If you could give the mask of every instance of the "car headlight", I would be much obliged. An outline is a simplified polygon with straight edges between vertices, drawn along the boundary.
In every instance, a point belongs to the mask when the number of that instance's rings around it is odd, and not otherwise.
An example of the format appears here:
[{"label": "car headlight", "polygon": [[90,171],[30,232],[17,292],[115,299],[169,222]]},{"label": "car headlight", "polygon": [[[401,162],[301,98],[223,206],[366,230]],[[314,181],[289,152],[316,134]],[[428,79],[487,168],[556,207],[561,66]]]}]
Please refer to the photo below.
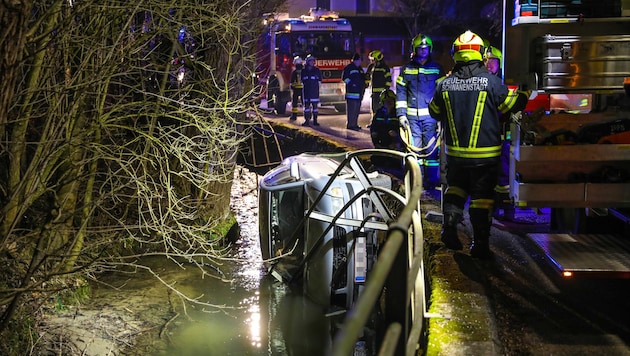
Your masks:
[{"label": "car headlight", "polygon": [[341,187],[332,187],[330,190],[331,200],[331,204],[332,214],[335,215],[342,209],[344,205],[343,194]]}]

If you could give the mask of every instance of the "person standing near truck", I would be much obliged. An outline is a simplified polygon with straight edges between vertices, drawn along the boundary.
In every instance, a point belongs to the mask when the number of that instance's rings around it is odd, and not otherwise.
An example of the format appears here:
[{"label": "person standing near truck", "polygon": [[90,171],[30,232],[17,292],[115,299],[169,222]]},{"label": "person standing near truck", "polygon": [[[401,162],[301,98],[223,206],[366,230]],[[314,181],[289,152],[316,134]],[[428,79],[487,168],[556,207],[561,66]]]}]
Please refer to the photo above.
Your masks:
[{"label": "person standing near truck", "polygon": [[[375,149],[386,149],[404,152],[405,147],[400,134],[400,127],[396,113],[395,105],[396,99],[395,93],[390,89],[386,89],[380,93],[379,100],[380,106],[373,116],[369,127],[371,140]],[[377,167],[386,169],[391,173],[394,169],[397,173],[402,171],[401,160],[395,160],[385,156],[373,155],[369,160]]]},{"label": "person standing near truck", "polygon": [[502,52],[496,47],[491,46],[486,49],[486,53],[484,55],[484,62],[490,73],[499,77],[502,78],[502,67],[501,69]]},{"label": "person standing near truck", "polygon": [[361,104],[365,91],[365,84],[366,80],[365,73],[361,65],[361,57],[357,52],[352,56],[352,61],[344,69],[342,75],[342,79],[345,83],[346,93],[345,95],[347,108],[346,110],[347,120],[347,129],[358,131],[362,129],[358,124],[358,120]]},{"label": "person standing near truck", "polygon": [[473,235],[470,253],[473,258],[488,259],[492,257],[489,247],[489,240],[499,159],[501,152],[501,127],[498,115],[523,110],[529,97],[526,93],[509,91],[500,78],[488,72],[483,60],[485,49],[483,39],[471,31],[466,31],[455,39],[451,48],[455,65],[450,75],[439,82],[429,106],[429,111],[432,117],[441,121],[444,127],[445,152],[447,172],[446,180],[447,187],[443,197],[443,208],[444,218],[441,239],[447,248],[460,251],[463,247],[458,235],[457,225],[463,218],[465,204],[470,196],[469,215],[473,230]]},{"label": "person standing near truck", "polygon": [[[509,154],[510,142],[509,120],[505,120],[505,114],[500,119],[502,129],[501,134],[502,141],[501,146],[501,154],[499,162],[497,181],[495,188],[495,196],[494,217],[498,219],[505,219],[510,221],[514,221],[515,215],[515,206],[510,202],[509,191]],[[497,77],[502,78],[501,62],[502,58],[502,53],[498,48],[491,46],[486,49],[484,56],[484,63],[489,72]]]},{"label": "person standing near truck", "polygon": [[401,125],[409,127],[413,140],[411,144],[414,151],[423,157],[419,162],[422,168],[424,189],[431,189],[439,185],[439,169],[438,152],[437,121],[430,116],[428,107],[434,92],[437,79],[446,76],[441,65],[431,59],[431,54],[433,50],[433,43],[430,37],[423,34],[419,34],[412,39],[412,60],[402,67],[396,82],[396,93],[397,97],[396,110]]},{"label": "person standing near truck", "polygon": [[308,126],[312,117],[314,126],[320,126],[317,121],[318,113],[318,108],[320,100],[319,95],[320,89],[320,85],[322,81],[322,75],[320,69],[315,65],[316,59],[313,55],[309,54],[305,60],[306,64],[301,73],[301,78],[303,85],[303,99],[304,115],[305,121],[301,126]]},{"label": "person standing near truck", "polygon": [[389,66],[385,62],[383,53],[379,50],[372,50],[369,54],[370,63],[367,68],[366,75],[366,86],[371,86],[371,116],[373,117],[381,105],[380,98],[381,93],[391,87],[391,74]]},{"label": "person standing near truck", "polygon": [[292,60],[295,68],[291,74],[290,86],[292,91],[292,113],[289,120],[293,121],[297,120],[298,111],[298,107],[302,100],[303,94],[303,85],[301,76],[301,72],[303,68],[303,61],[301,57],[297,56]]}]

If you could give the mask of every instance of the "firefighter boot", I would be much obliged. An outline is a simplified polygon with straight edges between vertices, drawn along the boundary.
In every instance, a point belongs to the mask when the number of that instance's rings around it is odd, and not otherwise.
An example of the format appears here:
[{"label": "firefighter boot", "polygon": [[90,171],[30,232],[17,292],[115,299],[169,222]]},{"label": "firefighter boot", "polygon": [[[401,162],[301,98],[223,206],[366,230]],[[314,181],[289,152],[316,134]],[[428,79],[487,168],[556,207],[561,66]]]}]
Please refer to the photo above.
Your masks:
[{"label": "firefighter boot", "polygon": [[520,219],[516,216],[516,208],[512,201],[507,193],[497,193],[495,197],[495,204],[496,208],[494,212],[494,218],[498,220],[507,221],[513,223],[530,223],[526,220]]},{"label": "firefighter boot", "polygon": [[423,186],[424,190],[432,190],[440,185],[440,172],[439,161],[434,160],[430,159],[425,160],[422,172],[423,176]]},{"label": "firefighter boot", "polygon": [[317,113],[313,113],[313,125],[315,126],[319,126],[319,124],[317,120],[318,115]]},{"label": "firefighter boot", "polygon": [[294,121],[297,120],[297,112],[293,112],[290,117],[289,119],[290,121]]},{"label": "firefighter boot", "polygon": [[304,115],[305,121],[302,125],[303,126],[309,126],[309,122],[311,118],[311,114],[310,112],[306,113],[306,111]]},{"label": "firefighter boot", "polygon": [[458,237],[457,225],[462,218],[456,214],[450,213],[446,213],[444,216],[443,228],[441,232],[441,240],[447,248],[454,250],[462,250],[463,247],[461,242]]},{"label": "firefighter boot", "polygon": [[470,253],[471,257],[479,259],[487,260],[492,258],[492,252],[490,251],[489,244],[490,226],[485,226],[481,227],[473,227],[473,238],[472,243],[470,249]]},{"label": "firefighter boot", "polygon": [[518,221],[515,216],[516,210],[515,206],[511,204],[508,204],[504,206],[503,211],[503,218],[508,221],[513,222],[518,222]]}]

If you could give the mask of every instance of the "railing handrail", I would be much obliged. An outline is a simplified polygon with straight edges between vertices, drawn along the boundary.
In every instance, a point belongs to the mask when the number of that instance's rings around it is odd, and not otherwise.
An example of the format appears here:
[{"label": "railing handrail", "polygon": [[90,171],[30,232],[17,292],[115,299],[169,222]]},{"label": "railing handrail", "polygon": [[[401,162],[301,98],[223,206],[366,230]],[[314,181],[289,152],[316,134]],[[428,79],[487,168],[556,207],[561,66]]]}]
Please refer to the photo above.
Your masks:
[{"label": "railing handrail", "polygon": [[[413,319],[411,325],[407,325],[407,320],[395,321],[390,323],[378,355],[394,355],[398,349],[405,348],[405,355],[411,355],[415,352],[416,346],[424,325],[424,315],[426,307],[426,299],[424,288],[420,288],[420,293],[416,288],[418,276],[422,277],[421,283],[424,283],[424,276],[422,242],[422,230],[421,226],[419,204],[422,192],[422,179],[416,156],[408,155],[405,159],[405,190],[408,196],[407,203],[395,222],[390,224],[387,234],[387,240],[379,254],[377,261],[356,304],[349,312],[333,343],[333,356],[347,356],[352,354],[355,344],[359,338],[366,323],[381,294],[398,256],[412,256],[412,261],[406,260],[407,270],[403,279],[406,283],[406,297],[404,301],[405,309],[412,305],[412,315],[404,314],[403,319]],[[407,244],[409,236],[413,236],[412,245]],[[401,251],[401,246],[406,246],[408,251]],[[359,154],[369,150],[352,152]]]}]

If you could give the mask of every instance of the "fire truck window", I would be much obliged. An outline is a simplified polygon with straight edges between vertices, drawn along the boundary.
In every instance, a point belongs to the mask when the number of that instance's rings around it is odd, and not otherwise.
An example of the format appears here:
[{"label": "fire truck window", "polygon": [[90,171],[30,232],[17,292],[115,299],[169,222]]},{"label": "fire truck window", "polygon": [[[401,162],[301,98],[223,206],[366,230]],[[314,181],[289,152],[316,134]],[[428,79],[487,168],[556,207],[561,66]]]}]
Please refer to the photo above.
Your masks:
[{"label": "fire truck window", "polygon": [[292,54],[291,47],[291,41],[289,37],[285,35],[282,35],[278,37],[278,44],[279,54],[283,54],[290,55]]},{"label": "fire truck window", "polygon": [[316,56],[317,56],[319,52],[317,46],[317,38],[314,38],[312,34],[308,39],[307,42],[307,53],[310,53],[315,55]]},{"label": "fire truck window", "polygon": [[[309,33],[301,32],[301,33],[291,33],[291,43],[293,47],[291,51],[286,53],[291,56],[299,55],[303,57],[308,54],[312,54],[316,57],[331,58],[339,56],[351,56],[354,52],[352,37],[352,32],[335,33],[331,32],[325,32]],[[280,40],[278,39],[279,52],[283,53]]]},{"label": "fire truck window", "polygon": [[305,56],[306,52],[307,42],[306,38],[302,35],[300,35],[295,38],[293,53],[295,55]]}]

